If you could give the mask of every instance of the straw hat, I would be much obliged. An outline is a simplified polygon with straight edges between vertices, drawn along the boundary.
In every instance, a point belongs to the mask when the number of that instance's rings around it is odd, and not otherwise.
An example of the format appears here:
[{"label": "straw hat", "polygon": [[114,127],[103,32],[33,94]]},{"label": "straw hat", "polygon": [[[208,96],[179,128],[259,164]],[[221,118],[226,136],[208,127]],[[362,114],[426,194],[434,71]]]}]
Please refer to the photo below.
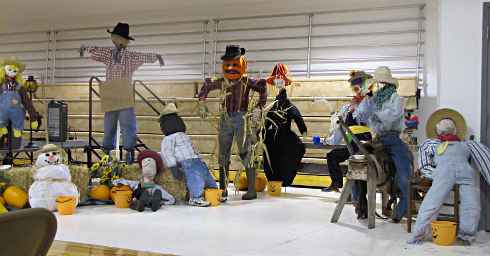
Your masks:
[{"label": "straw hat", "polygon": [[360,70],[354,70],[349,73],[350,78],[348,80],[349,83],[351,83],[351,85],[359,84],[360,83],[359,80],[362,79],[368,79],[372,78],[372,76],[368,74],[364,71]]},{"label": "straw hat", "polygon": [[53,144],[47,144],[43,146],[39,152],[40,153],[55,152],[59,152],[60,150],[61,149],[57,146]]},{"label": "straw hat", "polygon": [[444,108],[445,109],[440,109],[433,113],[430,117],[427,123],[426,128],[426,134],[428,138],[437,138],[437,133],[436,126],[441,120],[445,119],[449,119],[453,121],[456,127],[457,135],[460,139],[464,139],[466,135],[467,130],[467,126],[464,117],[458,112],[452,109]]},{"label": "straw hat", "polygon": [[377,82],[392,84],[398,87],[398,80],[395,78],[393,78],[391,71],[388,67],[384,66],[380,66],[375,70],[374,77]]},{"label": "straw hat", "polygon": [[173,103],[168,103],[164,108],[161,114],[161,116],[165,116],[166,115],[178,113],[178,111],[175,104]]}]

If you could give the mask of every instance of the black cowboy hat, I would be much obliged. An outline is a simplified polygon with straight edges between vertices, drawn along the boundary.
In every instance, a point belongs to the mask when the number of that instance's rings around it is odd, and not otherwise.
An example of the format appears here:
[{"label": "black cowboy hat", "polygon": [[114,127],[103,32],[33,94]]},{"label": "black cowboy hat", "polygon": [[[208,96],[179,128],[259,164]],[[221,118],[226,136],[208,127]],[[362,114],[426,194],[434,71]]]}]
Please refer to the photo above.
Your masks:
[{"label": "black cowboy hat", "polygon": [[225,54],[221,57],[221,60],[230,59],[234,59],[240,57],[240,56],[245,54],[246,51],[245,48],[240,48],[240,46],[238,45],[227,45],[226,48]]},{"label": "black cowboy hat", "polygon": [[361,84],[363,79],[368,79],[372,78],[372,76],[368,74],[363,71],[351,71],[350,75],[350,79],[348,81],[352,85]]},{"label": "black cowboy hat", "polygon": [[119,23],[114,27],[113,31],[107,30],[108,33],[115,34],[123,37],[130,40],[134,40],[134,38],[130,37],[129,34],[129,25],[126,23]]}]

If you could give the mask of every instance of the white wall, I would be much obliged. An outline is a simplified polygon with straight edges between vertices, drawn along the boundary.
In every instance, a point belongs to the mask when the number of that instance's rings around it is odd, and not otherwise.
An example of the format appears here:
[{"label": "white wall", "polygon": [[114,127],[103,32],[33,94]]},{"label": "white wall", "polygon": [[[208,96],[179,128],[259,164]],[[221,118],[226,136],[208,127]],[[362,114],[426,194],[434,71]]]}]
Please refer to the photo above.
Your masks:
[{"label": "white wall", "polygon": [[480,134],[481,116],[481,83],[482,35],[482,24],[483,0],[441,0],[439,10],[440,14],[439,21],[440,36],[439,41],[440,49],[439,53],[440,57],[439,104],[440,107],[451,107],[461,112],[465,117],[470,129],[470,134],[474,134],[479,138]]}]

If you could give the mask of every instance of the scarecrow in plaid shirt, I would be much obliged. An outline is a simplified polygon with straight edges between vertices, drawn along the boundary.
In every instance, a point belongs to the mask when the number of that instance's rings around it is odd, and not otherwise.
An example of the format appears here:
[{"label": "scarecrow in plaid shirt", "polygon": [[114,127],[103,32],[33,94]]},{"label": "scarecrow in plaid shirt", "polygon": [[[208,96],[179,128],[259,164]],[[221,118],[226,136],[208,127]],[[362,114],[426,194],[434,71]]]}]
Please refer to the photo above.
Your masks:
[{"label": "scarecrow in plaid shirt", "polygon": [[227,196],[227,179],[230,162],[231,148],[234,136],[236,140],[240,157],[246,170],[248,189],[247,193],[243,195],[242,200],[251,200],[257,198],[255,187],[256,167],[254,166],[251,151],[251,147],[256,139],[255,133],[251,131],[246,131],[246,117],[249,110],[249,101],[253,92],[257,92],[259,95],[258,103],[253,107],[252,114],[252,125],[256,125],[260,118],[262,109],[266,103],[267,98],[266,83],[265,79],[257,80],[246,76],[247,61],[244,55],[246,50],[237,45],[228,45],[226,49],[225,55],[220,58],[223,60],[223,73],[224,77],[216,80],[206,79],[199,93],[199,111],[202,118],[206,118],[208,111],[205,101],[209,92],[213,90],[220,90],[224,97],[224,101],[222,105],[226,110],[221,114],[219,124],[219,148],[220,188],[224,190],[223,197]]},{"label": "scarecrow in plaid shirt", "polygon": [[[111,39],[116,47],[88,47],[82,46],[80,50],[81,56],[86,50],[90,53],[93,60],[106,64],[106,81],[123,80],[121,79],[132,81],[133,73],[141,66],[146,63],[153,63],[158,60],[161,66],[164,64],[161,55],[153,53],[142,53],[126,50],[130,40],[135,40],[129,34],[129,25],[125,23],[118,23],[112,31],[107,30],[111,35]],[[126,161],[131,164],[134,159],[134,148],[136,144],[136,138],[137,129],[135,112],[133,107],[105,112],[104,121],[104,138],[103,145],[104,151],[108,154],[116,147],[116,134],[118,120],[120,124],[123,137],[123,147],[127,152]]]}]

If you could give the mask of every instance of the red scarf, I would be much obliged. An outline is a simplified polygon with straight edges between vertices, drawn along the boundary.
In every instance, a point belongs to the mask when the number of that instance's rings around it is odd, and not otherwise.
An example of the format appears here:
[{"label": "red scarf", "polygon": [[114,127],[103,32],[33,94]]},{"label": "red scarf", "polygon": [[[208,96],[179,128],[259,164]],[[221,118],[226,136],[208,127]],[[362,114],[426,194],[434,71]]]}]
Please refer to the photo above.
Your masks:
[{"label": "red scarf", "polygon": [[460,141],[460,139],[457,135],[451,134],[443,134],[445,135],[440,135],[439,134],[438,139],[444,142],[445,141]]}]

